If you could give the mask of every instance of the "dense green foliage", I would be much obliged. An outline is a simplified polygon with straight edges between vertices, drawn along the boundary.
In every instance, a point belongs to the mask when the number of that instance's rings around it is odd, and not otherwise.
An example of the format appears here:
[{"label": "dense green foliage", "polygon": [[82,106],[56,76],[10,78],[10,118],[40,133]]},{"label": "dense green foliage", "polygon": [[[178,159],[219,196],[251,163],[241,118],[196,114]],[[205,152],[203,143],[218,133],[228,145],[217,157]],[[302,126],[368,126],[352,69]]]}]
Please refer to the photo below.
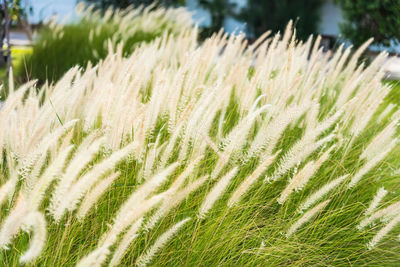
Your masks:
[{"label": "dense green foliage", "polygon": [[349,39],[357,46],[363,43],[371,37],[374,37],[374,42],[377,44],[381,44],[389,46],[391,41],[398,44],[400,39],[400,0],[371,0],[367,1],[361,0],[335,0],[341,6],[344,17],[346,21],[341,25],[341,30],[345,38]]},{"label": "dense green foliage", "polygon": [[257,37],[259,36],[268,30],[272,30],[274,33],[278,31],[283,31],[286,24],[289,20],[295,21],[296,31],[298,38],[305,39],[311,34],[317,32],[318,23],[320,19],[320,8],[323,2],[322,0],[272,0],[268,1],[260,0],[249,0],[247,6],[242,11],[239,17],[247,23],[250,33]]}]

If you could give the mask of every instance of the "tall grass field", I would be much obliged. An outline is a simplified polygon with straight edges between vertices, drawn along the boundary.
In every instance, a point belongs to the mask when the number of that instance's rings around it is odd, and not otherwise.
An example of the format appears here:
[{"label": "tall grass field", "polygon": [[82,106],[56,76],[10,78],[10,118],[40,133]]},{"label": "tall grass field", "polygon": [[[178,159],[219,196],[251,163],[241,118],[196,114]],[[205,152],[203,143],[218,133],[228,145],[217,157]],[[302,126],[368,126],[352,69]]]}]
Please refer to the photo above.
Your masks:
[{"label": "tall grass field", "polygon": [[189,26],[173,34],[162,34],[150,42],[138,44],[129,56],[125,54],[125,44],[108,42],[106,58],[84,69],[73,67],[56,82],[37,86],[34,80],[14,89],[11,81],[9,93],[0,113],[0,204],[0,266],[210,266],[397,266],[400,260],[400,170],[398,94],[390,84],[381,83],[385,73],[380,69],[387,55],[383,52],[367,65],[359,59],[369,42],[356,50],[341,46],[335,53],[324,53],[319,47],[320,37],[311,37],[305,42],[297,41],[291,22],[284,33],[270,36],[268,32],[249,46],[243,35],[231,36],[219,32],[199,45],[197,29]]},{"label": "tall grass field", "polygon": [[18,80],[23,81],[37,78],[42,85],[47,80],[54,82],[61,78],[68,70],[76,65],[85,67],[89,64],[96,64],[107,56],[109,43],[113,44],[124,43],[123,52],[125,56],[130,54],[142,42],[149,42],[162,35],[175,34],[191,27],[192,21],[190,14],[181,8],[170,9],[156,8],[152,5],[147,7],[130,8],[123,10],[109,8],[104,14],[90,6],[86,6],[81,3],[77,6],[77,13],[74,19],[67,23],[57,23],[57,18],[51,19],[39,30],[33,44],[32,54],[27,54],[22,64],[16,66],[15,73]]}]

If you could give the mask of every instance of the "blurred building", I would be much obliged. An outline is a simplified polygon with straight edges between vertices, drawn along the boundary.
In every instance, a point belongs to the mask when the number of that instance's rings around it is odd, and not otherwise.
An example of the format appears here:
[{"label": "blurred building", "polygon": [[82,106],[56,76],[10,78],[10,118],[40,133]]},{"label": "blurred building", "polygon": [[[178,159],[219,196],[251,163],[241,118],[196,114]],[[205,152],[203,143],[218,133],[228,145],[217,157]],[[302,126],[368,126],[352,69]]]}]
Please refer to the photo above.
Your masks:
[{"label": "blurred building", "polygon": [[[321,19],[319,27],[319,33],[327,37],[337,37],[340,33],[339,24],[342,20],[342,16],[341,9],[335,4],[333,0],[326,0],[321,10]],[[210,15],[207,10],[203,9],[199,4],[199,0],[187,0],[187,6],[190,11],[193,12],[193,17],[196,22],[201,26],[210,26],[211,20]],[[224,23],[224,27],[225,31],[230,33],[239,32],[246,32],[246,24],[231,17],[227,17]],[[247,4],[247,0],[231,0],[231,2],[236,4],[236,8],[238,11]]]},{"label": "blurred building", "polygon": [[[206,9],[202,8],[199,4],[199,0],[186,0],[186,5],[188,10],[192,12],[194,21],[201,27],[206,27],[210,26],[211,22],[211,18],[209,13]],[[246,24],[233,18],[228,16],[224,22],[224,30],[229,33],[233,33],[246,32]],[[236,4],[236,11],[238,11],[247,4],[247,0],[231,0],[231,2]]]},{"label": "blurred building", "polygon": [[[51,16],[57,15],[60,21],[73,17],[74,10],[77,0],[27,0],[33,9],[33,13],[29,17],[30,23],[36,24]],[[334,2],[334,0],[325,0],[325,1],[320,11],[321,13],[321,20],[318,29],[318,33],[322,35],[323,39],[322,43],[324,47],[331,48],[336,45],[337,38],[340,38],[340,31],[339,24],[343,19],[341,9]],[[203,8],[199,5],[199,0],[186,0],[186,7],[192,12],[194,21],[201,26],[210,26],[211,18],[207,10]],[[224,22],[224,28],[227,33],[237,33],[242,32],[246,33],[246,24],[233,18],[228,16]],[[236,5],[237,12],[238,11],[247,4],[247,0],[229,0]],[[380,51],[389,48],[385,47],[372,46],[371,51]],[[400,51],[400,47],[393,44],[389,50],[393,52]]]},{"label": "blurred building", "polygon": [[[33,8],[33,14],[29,16],[30,23],[37,23],[45,19],[50,16],[57,15],[59,16],[61,20],[69,16],[73,13],[77,0],[37,0],[29,2]],[[321,13],[320,33],[329,36],[336,36],[340,33],[338,25],[342,18],[340,8],[335,5],[332,0],[327,0],[322,8]],[[208,11],[203,8],[198,4],[199,0],[186,0],[187,7],[193,14],[194,21],[201,26],[209,26],[211,22],[211,19]],[[246,32],[246,24],[231,17],[227,17],[224,23],[224,28],[228,33],[239,32]],[[238,11],[247,4],[247,0],[231,0],[231,2],[236,4],[236,9]]]}]

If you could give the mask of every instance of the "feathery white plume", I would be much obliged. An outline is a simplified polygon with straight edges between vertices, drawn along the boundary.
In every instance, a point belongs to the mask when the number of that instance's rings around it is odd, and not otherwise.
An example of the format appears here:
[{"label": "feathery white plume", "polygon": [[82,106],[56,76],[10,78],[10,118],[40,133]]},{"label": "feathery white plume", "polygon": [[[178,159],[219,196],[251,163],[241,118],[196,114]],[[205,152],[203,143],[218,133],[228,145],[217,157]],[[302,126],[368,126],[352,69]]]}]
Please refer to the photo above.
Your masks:
[{"label": "feathery white plume", "polygon": [[317,191],[307,198],[299,207],[299,212],[301,213],[305,210],[309,208],[311,206],[316,202],[322,198],[333,189],[335,188],[349,176],[350,175],[346,174],[332,181],[327,183],[323,186]]},{"label": "feathery white plume", "polygon": [[327,200],[317,205],[313,208],[302,215],[302,217],[293,224],[288,231],[286,235],[288,237],[295,233],[298,229],[310,220],[318,213],[329,203],[330,199]]},{"label": "feathery white plume", "polygon": [[205,199],[202,203],[199,210],[198,217],[198,218],[203,219],[205,218],[208,211],[212,208],[214,204],[221,196],[226,189],[228,185],[231,180],[236,174],[239,168],[235,167],[221,178],[220,179],[214,186],[210,192],[207,195]]},{"label": "feathery white plume", "polygon": [[315,161],[311,161],[306,164],[301,170],[296,173],[289,183],[282,192],[280,197],[277,199],[278,203],[283,204],[292,192],[293,190],[297,191],[301,190],[322,164],[322,163],[326,161],[330,153],[334,148],[336,146],[333,146],[325,152],[320,158]]},{"label": "feathery white plume", "polygon": [[397,139],[394,139],[389,145],[385,147],[376,155],[372,158],[371,159],[367,159],[367,161],[359,170],[353,177],[348,185],[349,189],[355,186],[364,176],[366,174],[373,168],[381,161],[385,158],[388,153],[395,147],[397,143]]},{"label": "feathery white plume", "polygon": [[191,219],[190,217],[185,219],[184,219],[174,225],[165,232],[160,236],[158,238],[150,248],[141,255],[139,257],[136,262],[137,267],[138,266],[147,266],[152,260],[155,255],[179,230],[183,225]]},{"label": "feathery white plume", "polygon": [[124,203],[120,209],[116,217],[115,221],[124,220],[127,213],[128,215],[134,206],[140,205],[143,200],[147,198],[150,194],[159,188],[159,187],[176,168],[178,165],[178,163],[174,163],[163,170],[149,179],[134,192],[131,195]]},{"label": "feathery white plume", "polygon": [[56,209],[60,206],[66,195],[70,189],[71,185],[82,170],[92,159],[95,154],[99,151],[100,147],[105,140],[104,138],[100,138],[96,140],[94,140],[97,134],[96,132],[91,134],[83,140],[77,151],[66,168],[63,174],[59,177],[58,182],[53,192],[51,197],[49,209],[50,213],[54,214]]},{"label": "feathery white plume", "polygon": [[305,134],[302,139],[295,143],[283,157],[280,161],[277,169],[274,173],[271,178],[267,177],[263,182],[270,181],[275,181],[281,178],[285,173],[296,165],[302,162],[306,158],[313,152],[324,144],[332,140],[334,136],[333,133],[327,136],[318,141],[315,141],[315,132],[312,132],[314,130],[310,130],[311,132]]},{"label": "feathery white plume", "polygon": [[10,214],[6,217],[2,223],[0,230],[0,247],[6,249],[7,249],[7,246],[12,240],[19,232],[23,224],[26,217],[27,213],[29,213],[28,207],[24,199],[22,194],[20,194],[14,208],[11,210]]},{"label": "feathery white plume", "polygon": [[228,207],[231,207],[237,203],[238,203],[241,198],[250,188],[257,180],[262,173],[267,170],[267,169],[274,160],[279,153],[279,151],[272,156],[263,161],[253,172],[253,173],[244,180],[234,192],[231,197],[228,201]]},{"label": "feathery white plume", "polygon": [[171,194],[167,192],[166,196],[163,202],[156,212],[151,216],[144,227],[145,230],[148,231],[153,228],[160,219],[167,215],[169,211],[178,205],[190,194],[195,191],[204,184],[208,177],[204,176],[189,184],[180,190],[175,192]]},{"label": "feathery white plume", "polygon": [[368,208],[365,212],[365,215],[369,215],[374,211],[381,201],[386,195],[388,192],[383,187],[379,189],[377,193],[374,197]]},{"label": "feathery white plume", "polygon": [[103,179],[96,184],[85,196],[81,204],[76,216],[77,216],[78,220],[83,220],[86,215],[89,211],[90,209],[97,201],[101,196],[108,188],[120,174],[119,172],[116,172]]},{"label": "feathery white plume", "polygon": [[131,153],[135,149],[137,148],[137,144],[133,142],[118,151],[114,152],[110,157],[104,160],[97,164],[89,171],[76,182],[72,186],[70,190],[67,194],[61,201],[61,205],[54,209],[53,216],[56,221],[60,220],[62,216],[66,210],[73,211],[76,207],[79,201],[82,197],[102,175],[111,169],[119,162]]},{"label": "feathery white plume", "polygon": [[112,258],[109,264],[109,266],[113,267],[114,266],[118,266],[125,253],[129,246],[132,242],[138,235],[138,232],[142,224],[143,218],[140,218],[133,224],[125,234],[123,238],[115,250]]},{"label": "feathery white plume", "polygon": [[79,261],[76,265],[78,267],[101,267],[103,263],[106,259],[108,255],[110,252],[109,248],[105,246],[101,246],[103,247],[98,248],[93,251],[88,255],[80,260]]},{"label": "feathery white plume", "polygon": [[398,201],[386,207],[374,212],[368,217],[362,220],[357,227],[360,230],[367,226],[375,221],[375,220],[380,219],[386,220],[392,217],[398,213],[400,209],[400,201]]},{"label": "feathery white plume", "polygon": [[51,183],[60,173],[70,152],[73,148],[73,145],[67,147],[58,153],[57,157],[47,168],[43,174],[36,183],[33,188],[32,192],[30,192],[27,202],[31,210],[37,210],[39,207],[45,195],[46,190]]},{"label": "feathery white plume", "polygon": [[382,240],[396,225],[400,223],[400,211],[390,222],[379,231],[367,245],[369,249],[371,249],[376,246],[376,244]]},{"label": "feathery white plume", "polygon": [[47,224],[44,215],[40,212],[32,211],[24,218],[25,221],[24,226],[28,230],[33,231],[33,236],[31,240],[30,245],[26,252],[20,257],[20,262],[25,263],[29,262],[33,260],[40,255],[44,247],[47,240],[47,230],[46,228]]}]

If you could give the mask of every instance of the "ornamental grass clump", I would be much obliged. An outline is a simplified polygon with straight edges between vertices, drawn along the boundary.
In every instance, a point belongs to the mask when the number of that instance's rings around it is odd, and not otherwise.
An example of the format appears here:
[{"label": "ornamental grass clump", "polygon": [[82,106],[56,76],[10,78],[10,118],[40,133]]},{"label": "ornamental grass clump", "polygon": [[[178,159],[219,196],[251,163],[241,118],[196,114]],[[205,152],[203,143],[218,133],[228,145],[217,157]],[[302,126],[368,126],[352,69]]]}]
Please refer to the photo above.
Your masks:
[{"label": "ornamental grass clump", "polygon": [[107,56],[109,40],[113,45],[124,42],[123,51],[124,55],[130,55],[141,42],[149,42],[163,35],[173,35],[191,28],[193,23],[190,14],[182,8],[173,8],[167,9],[153,5],[147,6],[130,7],[126,9],[109,8],[103,12],[90,6],[79,3],[73,18],[63,24],[57,23],[57,18],[52,18],[38,30],[34,41],[32,53],[26,56],[25,61],[16,68],[16,75],[20,82],[29,79],[37,79],[42,83],[59,80],[69,69],[75,66],[85,67],[89,64],[96,64]]},{"label": "ornamental grass clump", "polygon": [[319,47],[320,38],[310,38],[304,43],[297,40],[290,23],[284,34],[270,37],[266,34],[253,45],[248,45],[243,35],[229,36],[220,32],[198,45],[196,28],[183,30],[173,37],[165,34],[148,43],[140,45],[126,58],[123,44],[108,43],[108,57],[83,70],[72,68],[56,83],[39,87],[33,81],[15,90],[11,87],[9,96],[0,111],[0,188],[1,218],[0,225],[1,265],[8,266],[29,263],[35,266],[144,266],[151,265],[186,266],[207,265],[211,266],[341,265],[397,265],[400,253],[400,192],[398,172],[392,172],[399,168],[398,123],[400,116],[390,86],[381,82],[384,73],[380,68],[386,57],[384,52],[368,65],[358,64],[365,45],[353,54],[351,48],[325,53]]}]

